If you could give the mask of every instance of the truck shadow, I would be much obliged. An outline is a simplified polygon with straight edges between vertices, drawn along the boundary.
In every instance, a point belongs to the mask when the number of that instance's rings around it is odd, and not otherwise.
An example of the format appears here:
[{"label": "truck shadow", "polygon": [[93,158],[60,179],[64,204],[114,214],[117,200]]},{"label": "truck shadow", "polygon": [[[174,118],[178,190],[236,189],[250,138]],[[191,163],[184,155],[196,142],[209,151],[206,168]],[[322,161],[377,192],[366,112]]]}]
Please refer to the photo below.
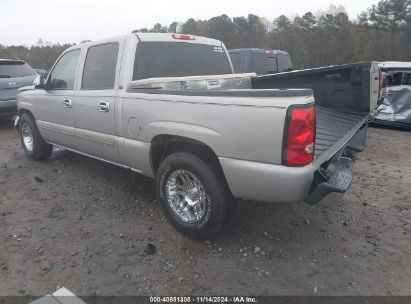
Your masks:
[{"label": "truck shadow", "polygon": [[[238,246],[238,242],[258,244],[264,247],[283,246],[291,241],[291,244],[303,242],[306,237],[311,239],[324,235],[325,227],[331,223],[329,214],[340,205],[341,197],[332,195],[319,206],[311,206],[303,203],[291,204],[272,203],[238,200],[235,215],[222,231],[213,238],[212,242],[223,243],[229,246]],[[126,169],[62,149],[56,149],[49,161],[63,167],[62,171],[74,171],[77,179],[81,179],[85,182],[89,181],[96,188],[102,186],[111,188],[125,195],[125,199],[120,202],[126,208],[137,208],[136,212],[137,216],[148,207],[153,208],[158,218],[164,215],[156,199],[154,180]],[[187,247],[196,247],[197,241],[182,237]],[[142,202],[136,205],[136,201]],[[156,221],[151,224],[156,225]]]},{"label": "truck shadow", "polygon": [[13,129],[13,122],[12,117],[6,116],[0,116],[0,131]]},{"label": "truck shadow", "polygon": [[147,198],[145,199],[153,200],[155,193],[154,191],[155,187],[154,180],[151,179],[142,175],[120,167],[73,152],[60,148],[55,148],[51,157],[50,160],[61,164],[65,167],[70,167],[77,171],[93,177],[93,183],[100,182],[105,184],[110,183],[110,185],[118,189],[126,188],[129,194],[137,194],[143,198],[141,199]]},{"label": "truck shadow", "polygon": [[0,141],[8,140],[11,139],[16,138],[18,137],[18,133],[14,130],[13,123],[12,119],[9,117],[1,117],[0,115]]}]

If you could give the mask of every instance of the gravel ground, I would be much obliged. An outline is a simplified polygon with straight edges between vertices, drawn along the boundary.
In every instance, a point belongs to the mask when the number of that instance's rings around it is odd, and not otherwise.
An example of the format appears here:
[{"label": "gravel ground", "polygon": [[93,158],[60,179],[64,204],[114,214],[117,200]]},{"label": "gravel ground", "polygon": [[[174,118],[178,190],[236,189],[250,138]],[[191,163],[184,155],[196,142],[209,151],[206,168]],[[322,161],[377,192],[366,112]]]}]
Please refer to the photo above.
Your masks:
[{"label": "gravel ground", "polygon": [[[319,205],[311,206],[304,204],[275,204],[240,201],[235,218],[229,226],[213,240],[205,242],[194,241],[177,233],[166,220],[155,199],[154,181],[123,169],[62,150],[55,151],[51,159],[45,162],[36,162],[26,159],[15,131],[3,121],[0,130],[0,295],[44,295],[64,286],[78,295],[211,295],[215,294],[234,295],[411,295],[411,132],[386,129],[369,129],[368,148],[361,154],[354,168],[355,174],[352,188],[343,196],[332,194]],[[156,252],[150,255],[145,252],[148,243],[156,245]]]}]

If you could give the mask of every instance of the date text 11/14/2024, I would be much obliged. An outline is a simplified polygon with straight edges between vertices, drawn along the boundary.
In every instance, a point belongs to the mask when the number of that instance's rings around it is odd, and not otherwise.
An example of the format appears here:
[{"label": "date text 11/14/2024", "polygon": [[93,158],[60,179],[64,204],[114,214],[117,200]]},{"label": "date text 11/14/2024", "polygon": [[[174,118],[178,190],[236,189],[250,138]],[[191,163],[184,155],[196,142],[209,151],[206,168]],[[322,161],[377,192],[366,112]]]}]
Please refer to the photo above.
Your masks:
[{"label": "date text 11/14/2024", "polygon": [[231,297],[223,296],[201,296],[187,297],[185,296],[179,297],[150,297],[150,303],[258,303],[258,301],[255,297],[241,296],[229,296]]}]

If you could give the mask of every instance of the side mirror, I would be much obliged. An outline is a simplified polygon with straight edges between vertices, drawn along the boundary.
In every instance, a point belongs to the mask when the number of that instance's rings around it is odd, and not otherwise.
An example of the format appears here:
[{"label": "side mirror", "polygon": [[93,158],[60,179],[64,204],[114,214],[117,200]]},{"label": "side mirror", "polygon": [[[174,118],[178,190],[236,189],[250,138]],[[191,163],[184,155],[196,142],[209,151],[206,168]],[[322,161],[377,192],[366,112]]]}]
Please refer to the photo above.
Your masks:
[{"label": "side mirror", "polygon": [[45,84],[45,79],[44,75],[38,75],[33,82],[34,88],[37,89],[45,89],[46,85]]}]

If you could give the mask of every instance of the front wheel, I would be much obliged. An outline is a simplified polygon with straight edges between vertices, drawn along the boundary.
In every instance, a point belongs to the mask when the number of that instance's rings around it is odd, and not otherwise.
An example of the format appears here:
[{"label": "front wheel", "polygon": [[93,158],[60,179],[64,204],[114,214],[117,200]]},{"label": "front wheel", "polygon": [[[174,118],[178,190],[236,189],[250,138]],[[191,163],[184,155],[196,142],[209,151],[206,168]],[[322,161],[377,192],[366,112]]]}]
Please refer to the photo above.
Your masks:
[{"label": "front wheel", "polygon": [[208,239],[218,232],[226,221],[229,213],[229,208],[233,199],[229,191],[216,170],[203,160],[189,153],[183,152],[177,152],[168,156],[161,164],[157,173],[156,186],[158,199],[168,218],[175,227],[181,232],[194,238],[203,239]]},{"label": "front wheel", "polygon": [[41,136],[38,130],[34,120],[29,114],[25,113],[20,117],[19,129],[21,140],[22,145],[26,155],[31,159],[36,160],[43,160],[49,157],[52,152],[53,146],[45,142]]}]

